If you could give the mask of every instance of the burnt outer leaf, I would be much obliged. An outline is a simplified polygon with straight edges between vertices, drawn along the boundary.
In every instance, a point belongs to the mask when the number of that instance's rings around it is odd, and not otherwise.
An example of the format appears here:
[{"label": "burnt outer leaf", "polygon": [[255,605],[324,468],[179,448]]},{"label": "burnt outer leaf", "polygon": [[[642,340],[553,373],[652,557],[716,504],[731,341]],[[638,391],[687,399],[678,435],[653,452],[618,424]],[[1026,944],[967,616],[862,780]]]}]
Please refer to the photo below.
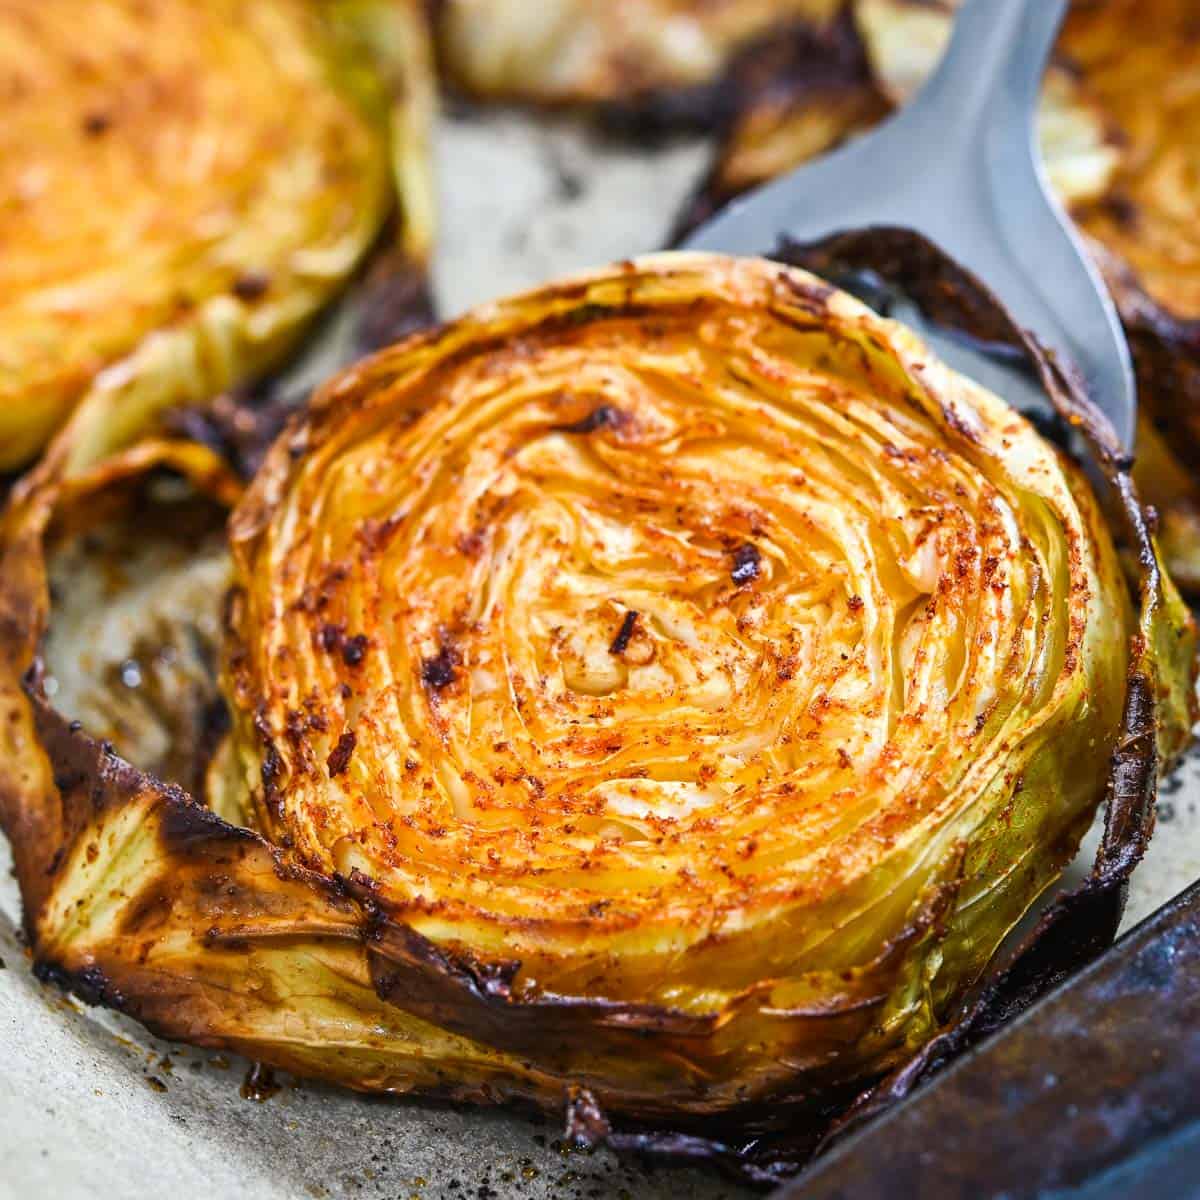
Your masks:
[{"label": "burnt outer leaf", "polygon": [[164,428],[171,435],[185,438],[205,446],[221,456],[245,481],[253,478],[268,448],[284,428],[290,416],[303,402],[300,397],[260,395],[259,391],[271,392],[269,381],[262,390],[247,389],[219,397],[208,407],[188,407],[168,410],[163,417]]},{"label": "burnt outer leaf", "polygon": [[[768,127],[778,114],[797,104],[821,109],[820,141],[811,148],[813,154],[829,150],[854,133],[881,120],[892,107],[877,85],[849,3],[828,27],[799,22],[785,33],[776,33],[751,46],[733,61],[721,91],[721,103],[716,110],[718,138],[728,143],[741,122],[756,120]],[[762,180],[739,178],[733,165],[720,156],[676,219],[667,244],[676,245],[746,188]]]},{"label": "burnt outer leaf", "polygon": [[[728,127],[752,106],[769,107],[778,99],[814,94],[837,94],[868,89],[872,96],[869,107],[880,116],[887,109],[882,96],[877,97],[867,61],[848,4],[828,26],[804,20],[791,21],[750,40],[733,54],[723,72],[711,83],[688,88],[646,90],[601,104],[596,111],[602,126],[617,134],[652,140],[670,132],[690,129],[708,133]],[[682,220],[693,226],[711,215],[716,198],[712,189],[703,187]]]},{"label": "burnt outer leaf", "polygon": [[[554,1111],[565,1096],[559,1074],[543,1075],[525,1057],[570,1065],[580,1048],[608,1042],[611,1052],[635,1063],[645,1033],[676,1036],[681,1046],[713,1032],[713,1019],[646,1005],[519,991],[514,982],[520,964],[483,963],[437,946],[389,913],[371,881],[354,873],[347,880],[310,871],[254,831],[230,825],[182,791],[140,771],[56,713],[41,694],[35,669],[26,688],[32,726],[58,780],[48,804],[57,813],[64,840],[52,855],[22,862],[49,881],[39,898],[26,886],[27,920],[38,976],[93,1004],[104,1004],[137,1019],[159,1036],[236,1050],[285,1069],[375,1090],[416,1090],[479,1103],[507,1103],[523,1097]],[[302,990],[289,1010],[289,1034],[277,1039],[265,1030],[300,951],[329,967],[320,982],[374,1032],[317,1051],[292,1044],[307,1016]],[[85,875],[89,865],[122,857],[121,839],[137,836],[147,845],[103,936],[71,937],[72,908],[68,897],[55,894],[55,877]],[[478,1050],[478,1085],[413,1074],[412,1062],[389,1066],[378,1028],[390,1028],[399,1045],[416,1034],[447,1030]],[[598,1136],[608,1118],[591,1092],[575,1094],[577,1139]],[[505,1075],[524,1060],[526,1077],[519,1090],[490,1077],[497,1050],[509,1055]],[[779,1122],[780,1108],[764,1106],[751,1119],[768,1125]],[[99,881],[83,879],[77,893],[86,900]],[[647,1093],[641,1102],[652,1110],[655,1097]],[[903,943],[886,952],[902,955]]]},{"label": "burnt outer leaf", "polygon": [[[831,19],[814,10],[808,17],[794,12],[764,20],[739,43],[724,51],[724,58],[703,82],[674,84],[648,78],[637,70],[636,63],[616,65],[614,76],[603,85],[574,88],[569,80],[562,82],[562,90],[540,91],[536,82],[474,84],[468,71],[457,68],[441,22],[446,5],[437,3],[432,19],[442,63],[443,82],[462,100],[517,102],[534,106],[585,110],[605,134],[652,145],[671,135],[689,131],[707,133],[727,127],[751,106],[814,91],[843,90],[850,76],[873,85],[848,3]],[[564,171],[558,185],[568,199],[578,183]],[[879,114],[886,110],[881,96],[876,103]]]},{"label": "burnt outer leaf", "polygon": [[358,299],[360,310],[356,340],[356,348],[360,354],[367,354],[404,338],[435,323],[434,301],[429,283],[427,262],[408,262],[394,251],[380,255],[370,268]]}]

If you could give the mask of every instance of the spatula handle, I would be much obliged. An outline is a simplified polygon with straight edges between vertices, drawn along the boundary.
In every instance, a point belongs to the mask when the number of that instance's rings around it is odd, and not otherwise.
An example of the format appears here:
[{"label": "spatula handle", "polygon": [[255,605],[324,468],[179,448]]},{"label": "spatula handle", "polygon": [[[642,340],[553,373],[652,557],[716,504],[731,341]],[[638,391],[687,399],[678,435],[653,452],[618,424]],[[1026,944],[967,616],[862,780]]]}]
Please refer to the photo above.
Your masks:
[{"label": "spatula handle", "polygon": [[914,120],[936,111],[948,129],[956,127],[966,133],[983,121],[1017,118],[1030,122],[1048,58],[1068,6],[1068,0],[965,0],[955,21],[949,45],[937,69],[908,111]]}]

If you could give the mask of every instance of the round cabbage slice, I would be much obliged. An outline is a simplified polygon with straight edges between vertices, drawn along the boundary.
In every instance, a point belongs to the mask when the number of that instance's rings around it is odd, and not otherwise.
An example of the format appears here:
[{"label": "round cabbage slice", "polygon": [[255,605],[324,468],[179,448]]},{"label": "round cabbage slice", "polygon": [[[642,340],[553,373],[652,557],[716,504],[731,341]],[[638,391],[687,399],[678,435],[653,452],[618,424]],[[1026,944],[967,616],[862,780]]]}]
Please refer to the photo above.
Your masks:
[{"label": "round cabbage slice", "polygon": [[[776,1082],[836,1047],[780,1014],[842,985],[887,948],[889,965],[842,1058],[862,1055],[861,1035],[889,1012],[876,1053],[931,1022],[930,1004],[974,976],[1017,915],[1071,854],[1100,797],[1122,706],[1130,615],[1115,556],[1087,490],[1034,430],[999,401],[941,367],[909,335],[814,281],[765,264],[678,257],[534,294],[483,312],[335,383],[267,465],[230,527],[236,567],[226,678],[255,822],[319,870],[375,879],[381,896],[419,934],[497,963],[520,961],[514,987],[676,1008],[723,1024],[725,1077],[710,1078],[703,1103]],[[910,973],[937,943],[944,963],[917,989]],[[949,924],[939,939],[923,938],[932,910]],[[1091,757],[1096,772],[1066,766]]]},{"label": "round cabbage slice", "polygon": [[[0,10],[0,73],[5,81],[4,119],[0,126],[0,410],[0,472],[30,461],[71,414],[82,407],[80,439],[109,421],[134,428],[162,406],[197,402],[276,366],[311,317],[342,287],[379,232],[400,191],[411,198],[409,218],[424,219],[421,149],[416,121],[423,89],[420,24],[400,0],[163,0],[150,6],[133,0],[98,0],[85,6],[17,0]],[[400,76],[409,90],[403,102],[395,100]]]},{"label": "round cabbage slice", "polygon": [[382,353],[333,379],[281,437],[233,515],[222,683],[233,731],[212,772],[211,809],[139,772],[55,714],[38,688],[37,645],[48,614],[41,543],[95,511],[93,495],[153,467],[169,466],[225,498],[234,486],[200,447],[148,442],[119,452],[71,482],[25,488],[3,526],[0,815],[13,844],[39,970],[172,1036],[241,1050],[267,1062],[356,1087],[563,1106],[590,1135],[632,1122],[674,1129],[718,1119],[735,1132],[822,1112],[915,1054],[951,1018],[1007,933],[1068,862],[1106,794],[1121,820],[1152,811],[1154,770],[1186,740],[1193,630],[1145,540],[1133,592],[1082,473],[1001,400],[943,366],[916,337],[813,276],[777,262],[661,254],[494,303]]}]

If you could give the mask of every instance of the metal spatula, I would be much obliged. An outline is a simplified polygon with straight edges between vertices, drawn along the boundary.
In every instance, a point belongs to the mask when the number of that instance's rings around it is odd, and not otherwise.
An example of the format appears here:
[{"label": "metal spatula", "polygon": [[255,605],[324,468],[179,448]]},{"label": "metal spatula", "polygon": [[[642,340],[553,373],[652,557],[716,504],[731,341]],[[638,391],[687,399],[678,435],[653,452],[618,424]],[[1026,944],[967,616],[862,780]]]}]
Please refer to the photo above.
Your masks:
[{"label": "metal spatula", "polygon": [[894,1200],[903,1196],[940,1200],[1136,1200],[1191,1200],[1200,1195],[1200,885],[1196,884],[1126,935],[1114,948],[897,1107],[838,1146],[772,1200]]},{"label": "metal spatula", "polygon": [[1069,0],[965,0],[941,65],[917,97],[877,130],[761,188],[728,208],[686,240],[685,248],[739,254],[764,253],[783,235],[806,244],[849,229],[902,226],[924,235],[991,288],[1019,324],[1031,331],[1064,362],[1074,365],[1092,401],[1107,415],[1126,449],[1132,445],[1137,401],[1129,351],[1113,302],[1065,213],[1049,192],[1035,142],[1034,115],[1045,65]]}]

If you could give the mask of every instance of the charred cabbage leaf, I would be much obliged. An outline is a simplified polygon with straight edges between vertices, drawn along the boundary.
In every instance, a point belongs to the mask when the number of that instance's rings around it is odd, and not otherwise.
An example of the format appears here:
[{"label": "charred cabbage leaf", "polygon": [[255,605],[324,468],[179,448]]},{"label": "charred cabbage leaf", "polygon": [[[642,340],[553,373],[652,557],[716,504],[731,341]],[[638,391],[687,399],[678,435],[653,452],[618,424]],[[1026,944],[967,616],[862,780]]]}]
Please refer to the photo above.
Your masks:
[{"label": "charred cabbage leaf", "polygon": [[[1194,481],[1200,450],[1200,143],[1194,133],[1200,118],[1200,43],[1194,7],[1188,0],[1078,0],[1071,8],[1045,83],[1038,130],[1049,178],[1086,237],[1113,290],[1133,348],[1143,409],[1138,438],[1138,478],[1144,497],[1160,511],[1162,544],[1177,580],[1190,592],[1200,591],[1200,497]],[[815,37],[805,66],[770,78],[754,93],[743,93],[744,107],[732,123],[714,173],[682,223],[689,227],[734,194],[770,178],[872,125],[894,105],[904,102],[928,76],[946,44],[956,4],[953,0],[853,0],[846,20]]]},{"label": "charred cabbage leaf", "polygon": [[[791,1171],[856,1091],[892,1070],[911,1072],[1015,1002],[1001,976],[990,1008],[960,1007],[1010,929],[1071,857],[1103,798],[1110,802],[1109,834],[1082,906],[1113,908],[1150,828],[1156,770],[1183,747],[1190,722],[1193,628],[1158,563],[1132,488],[1100,420],[1047,379],[1066,416],[1094,437],[1136,572],[1130,589],[1099,506],[1081,473],[1001,400],[947,369],[909,332],[801,270],[764,261],[662,254],[492,304],[372,358],[334,379],[278,441],[230,521],[234,582],[226,607],[222,683],[233,731],[209,773],[208,806],[132,766],[52,710],[42,689],[38,649],[50,615],[44,555],[148,471],[173,470],[225,503],[240,490],[216,457],[198,444],[120,441],[68,476],[49,464],[19,487],[0,531],[0,814],[12,844],[38,971],[159,1031],[358,1088],[567,1107],[574,1136],[680,1155],[716,1156],[759,1180]],[[1060,904],[1034,950],[1046,957],[1057,929],[1081,933]]]},{"label": "charred cabbage leaf", "polygon": [[134,429],[166,406],[196,403],[276,366],[314,315],[344,286],[400,199],[405,221],[396,256],[408,271],[421,272],[430,216],[424,147],[430,74],[423,26],[415,7],[399,0],[161,0],[153,5],[127,0],[100,0],[87,4],[16,0],[0,10],[0,68],[6,96],[0,138],[0,472],[26,464],[74,413],[70,456],[114,422]]}]

